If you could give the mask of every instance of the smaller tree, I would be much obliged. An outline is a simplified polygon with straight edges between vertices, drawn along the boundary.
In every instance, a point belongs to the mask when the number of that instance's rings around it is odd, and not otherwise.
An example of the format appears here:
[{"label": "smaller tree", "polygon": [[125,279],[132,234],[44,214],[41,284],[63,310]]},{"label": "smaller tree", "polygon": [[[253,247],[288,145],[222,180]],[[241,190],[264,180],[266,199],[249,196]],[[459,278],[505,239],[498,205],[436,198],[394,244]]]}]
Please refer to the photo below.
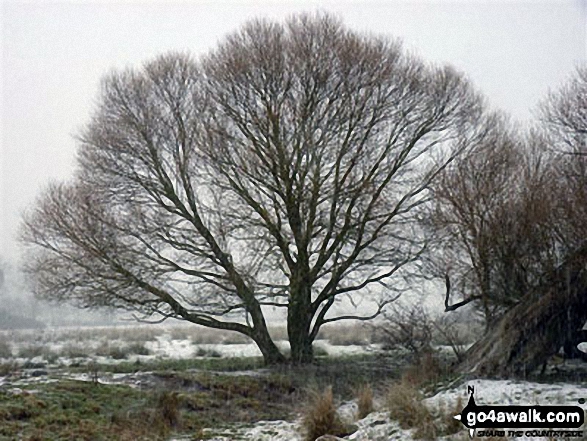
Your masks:
[{"label": "smaller tree", "polygon": [[[546,360],[563,346],[568,354],[577,355],[577,344],[585,339],[583,328],[587,320],[587,249],[585,217],[587,213],[586,145],[587,135],[587,68],[578,68],[576,76],[556,92],[552,92],[543,103],[541,109],[542,134],[536,138],[548,146],[549,153],[545,165],[537,176],[543,178],[524,181],[534,185],[525,185],[523,195],[535,193],[534,205],[547,207],[538,211],[547,215],[538,218],[533,226],[539,233],[538,248],[524,249],[523,260],[532,262],[539,253],[533,255],[527,253],[542,249],[551,259],[539,259],[536,272],[539,283],[529,283],[526,293],[499,321],[489,334],[476,343],[467,353],[466,358],[460,366],[461,371],[485,375],[526,375],[539,366],[544,366]],[[544,156],[532,156],[534,163],[541,163],[536,159]]]},{"label": "smaller tree", "polygon": [[[435,204],[430,213],[428,226],[437,239],[436,246],[428,261],[430,272],[445,279],[447,289],[445,303],[446,311],[453,310],[474,301],[485,318],[488,328],[506,311],[513,306],[532,288],[540,283],[544,274],[555,267],[557,262],[552,225],[553,194],[550,188],[552,174],[547,165],[545,148],[537,136],[531,134],[524,141],[503,117],[487,120],[487,135],[464,156],[453,162],[442,175],[434,188]],[[450,297],[455,291],[463,295],[459,302]]]},{"label": "smaller tree", "polygon": [[557,172],[557,176],[552,185],[556,192],[556,222],[552,225],[556,230],[557,238],[562,249],[569,253],[581,247],[587,236],[587,227],[585,223],[587,216],[587,66],[578,67],[575,75],[558,90],[550,93],[542,103],[540,109],[540,121],[542,125],[542,135],[557,158],[552,163]]}]

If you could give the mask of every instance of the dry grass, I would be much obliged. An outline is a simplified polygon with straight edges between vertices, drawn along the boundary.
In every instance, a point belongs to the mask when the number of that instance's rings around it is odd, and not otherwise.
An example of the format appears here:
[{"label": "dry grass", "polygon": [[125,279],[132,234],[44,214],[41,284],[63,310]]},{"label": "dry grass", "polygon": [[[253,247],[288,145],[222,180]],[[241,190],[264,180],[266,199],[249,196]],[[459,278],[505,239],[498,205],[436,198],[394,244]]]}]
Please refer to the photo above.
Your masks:
[{"label": "dry grass", "polygon": [[171,328],[169,332],[171,339],[176,340],[182,340],[189,339],[192,344],[244,344],[252,342],[252,340],[243,335],[236,332],[221,330],[211,329],[196,325],[181,326],[175,326]]},{"label": "dry grass", "polygon": [[11,362],[4,363],[0,363],[0,376],[6,376],[11,374],[19,369],[19,367],[16,363],[11,361]]},{"label": "dry grass", "polygon": [[357,398],[358,414],[358,418],[361,419],[365,418],[368,415],[374,410],[373,395],[373,390],[369,384],[366,384],[359,387],[356,392]]},{"label": "dry grass", "polygon": [[417,428],[424,428],[434,420],[430,410],[422,403],[423,397],[419,390],[412,384],[404,382],[400,382],[392,385],[389,389],[386,398],[386,404],[391,418],[397,421],[402,429]]},{"label": "dry grass", "polygon": [[456,402],[451,406],[443,402],[439,403],[439,407],[437,411],[438,420],[437,421],[437,426],[440,433],[444,436],[451,435],[461,431],[465,428],[462,423],[454,418],[454,415],[460,414],[465,405],[463,404],[463,400],[461,396],[459,396]]},{"label": "dry grass", "polygon": [[288,339],[287,329],[286,326],[270,326],[268,330],[269,330],[270,335],[274,341],[287,341]]},{"label": "dry grass", "polygon": [[173,428],[179,427],[180,423],[180,401],[177,393],[175,392],[163,391],[157,398],[157,414],[166,427]]},{"label": "dry grass", "polygon": [[392,419],[397,421],[402,429],[413,429],[413,438],[431,440],[463,432],[465,428],[460,421],[454,419],[454,415],[459,414],[464,406],[460,396],[454,404],[440,402],[437,409],[429,409],[423,402],[424,397],[420,391],[415,385],[404,382],[400,382],[389,387],[386,399],[386,403]]},{"label": "dry grass", "polygon": [[402,375],[402,382],[416,387],[420,387],[425,385],[438,383],[441,377],[445,374],[444,369],[441,363],[432,352],[424,352],[418,356],[412,364],[405,369]]},{"label": "dry grass", "polygon": [[328,386],[323,392],[313,390],[309,392],[309,399],[302,421],[302,425],[304,432],[305,441],[313,441],[320,436],[329,434],[330,435],[341,436],[348,434],[348,430],[342,422],[336,411],[336,407],[334,401],[332,387]]}]

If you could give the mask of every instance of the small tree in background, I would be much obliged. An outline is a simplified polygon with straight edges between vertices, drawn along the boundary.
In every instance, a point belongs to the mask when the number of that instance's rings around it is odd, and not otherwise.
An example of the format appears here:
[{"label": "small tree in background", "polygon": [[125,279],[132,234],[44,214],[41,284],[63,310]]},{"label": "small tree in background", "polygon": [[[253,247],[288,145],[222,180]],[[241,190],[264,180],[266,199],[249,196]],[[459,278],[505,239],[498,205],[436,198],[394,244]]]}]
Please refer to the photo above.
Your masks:
[{"label": "small tree in background", "polygon": [[[541,173],[530,174],[531,179],[524,177],[523,185],[516,193],[521,201],[529,200],[532,204],[522,204],[523,211],[517,211],[522,220],[513,225],[514,231],[529,231],[540,239],[531,238],[527,243],[536,243],[534,247],[522,248],[523,253],[511,264],[535,275],[526,283],[527,291],[503,316],[492,328],[490,333],[475,344],[468,352],[460,367],[461,371],[494,376],[525,375],[542,365],[564,345],[567,355],[586,357],[576,347],[579,342],[587,340],[586,333],[582,330],[587,320],[587,248],[585,224],[587,205],[587,171],[585,160],[587,156],[587,69],[579,68],[576,75],[557,92],[552,92],[542,104],[542,132],[533,139],[547,145],[548,156],[533,155],[527,163],[540,165],[540,158],[547,158]],[[532,221],[530,230],[516,228],[524,225],[525,216]],[[508,230],[501,230],[505,236]],[[529,170],[541,170],[537,167]]]},{"label": "small tree in background", "polygon": [[[521,298],[544,281],[545,275],[560,263],[560,255],[557,251],[554,209],[557,197],[552,187],[556,174],[551,167],[552,162],[542,138],[531,134],[525,139],[502,118],[497,118],[489,123],[487,135],[465,155],[453,162],[437,182],[434,191],[436,199],[427,224],[437,239],[428,263],[431,273],[445,279],[446,289],[445,310],[450,311],[472,302],[483,315],[488,329],[507,311],[519,302]],[[455,294],[463,296],[459,301]]]},{"label": "small tree in background", "polygon": [[575,75],[557,91],[552,91],[542,103],[540,110],[540,120],[542,124],[543,136],[558,160],[554,164],[558,173],[555,189],[557,197],[556,214],[556,221],[554,225],[561,248],[567,252],[571,252],[584,244],[587,236],[587,226],[585,222],[587,215],[587,66],[578,67]]}]

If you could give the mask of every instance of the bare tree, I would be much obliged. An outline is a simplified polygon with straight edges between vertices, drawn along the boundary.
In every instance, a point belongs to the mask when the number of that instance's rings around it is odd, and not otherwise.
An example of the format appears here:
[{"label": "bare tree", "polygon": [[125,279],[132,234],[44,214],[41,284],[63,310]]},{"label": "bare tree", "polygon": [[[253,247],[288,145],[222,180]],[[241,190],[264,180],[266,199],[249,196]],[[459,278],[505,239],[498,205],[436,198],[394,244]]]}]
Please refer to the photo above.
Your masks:
[{"label": "bare tree", "polygon": [[[547,156],[532,155],[530,164],[540,164],[539,158],[547,159],[541,173],[532,174],[530,179],[524,176],[523,185],[517,192],[523,209],[518,215],[519,220],[510,228],[520,236],[530,237],[522,242],[536,245],[523,248],[511,265],[525,269],[532,268],[533,277],[521,285],[527,290],[495,325],[491,332],[470,348],[459,369],[486,375],[526,375],[539,366],[544,366],[549,357],[564,347],[567,355],[587,357],[576,348],[578,342],[585,341],[586,333],[582,330],[587,320],[587,248],[585,224],[587,205],[586,143],[587,127],[587,70],[580,68],[574,78],[556,92],[552,92],[542,104],[541,112],[542,133],[532,139],[538,144],[546,142],[550,152]],[[507,235],[508,231],[501,229],[501,234]],[[531,228],[524,227],[524,219]]]},{"label": "bare tree", "polygon": [[[321,326],[338,320],[375,318],[402,288],[401,276],[419,257],[426,243],[416,221],[430,198],[429,186],[443,169],[469,145],[484,106],[465,79],[449,67],[432,67],[404,53],[398,42],[352,32],[330,17],[301,15],[282,23],[254,20],[199,61],[180,54],[166,54],[140,68],[111,73],[103,82],[98,107],[80,137],[77,175],[71,183],[51,185],[25,220],[23,238],[30,250],[27,268],[39,296],[89,307],[110,306],[137,311],[146,317],[177,318],[213,328],[234,330],[253,338],[268,363],[285,361],[267,332],[264,307],[286,309],[292,362],[307,362],[313,359],[312,344]],[[334,314],[332,307],[342,297],[368,296],[378,304],[370,315]]]},{"label": "bare tree", "polygon": [[[539,285],[547,272],[552,271],[558,263],[553,225],[554,194],[551,188],[554,176],[544,144],[538,136],[529,136],[525,140],[502,118],[488,121],[488,132],[481,142],[470,149],[467,155],[454,162],[443,174],[435,187],[435,203],[432,209],[429,226],[434,233],[440,246],[435,247],[430,262],[433,273],[445,279],[446,287],[445,310],[451,311],[473,302],[483,314],[488,328],[506,311],[516,304],[531,288]],[[455,292],[463,297],[458,302],[450,296]]]},{"label": "bare tree", "polygon": [[566,252],[571,253],[582,246],[587,236],[587,229],[584,220],[587,216],[587,66],[578,67],[576,74],[558,90],[550,93],[546,99],[542,102],[540,116],[544,134],[553,151],[558,154],[555,166],[558,172],[557,201],[557,233],[561,246]]}]

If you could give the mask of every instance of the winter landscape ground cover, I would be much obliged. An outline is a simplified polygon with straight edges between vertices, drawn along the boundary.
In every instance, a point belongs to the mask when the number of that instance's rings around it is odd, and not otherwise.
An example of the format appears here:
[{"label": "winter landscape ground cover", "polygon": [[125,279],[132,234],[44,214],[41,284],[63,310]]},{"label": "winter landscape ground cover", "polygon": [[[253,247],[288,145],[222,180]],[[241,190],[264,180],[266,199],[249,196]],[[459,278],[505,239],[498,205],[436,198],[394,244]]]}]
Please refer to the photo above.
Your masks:
[{"label": "winter landscape ground cover", "polygon": [[[578,404],[581,398],[587,398],[587,369],[579,362],[553,361],[543,374],[526,381],[455,378],[449,374],[450,351],[438,346],[431,355],[417,359],[402,350],[383,350],[368,328],[353,326],[327,329],[316,343],[317,362],[308,366],[264,367],[257,348],[242,337],[228,332],[217,333],[193,326],[160,327],[128,326],[124,327],[3,331],[0,335],[0,440],[196,440],[314,440],[320,433],[329,433],[350,440],[470,439],[464,426],[453,418],[467,403],[467,386],[475,386],[477,404]],[[283,348],[287,349],[284,330],[276,327],[273,331]]]}]

